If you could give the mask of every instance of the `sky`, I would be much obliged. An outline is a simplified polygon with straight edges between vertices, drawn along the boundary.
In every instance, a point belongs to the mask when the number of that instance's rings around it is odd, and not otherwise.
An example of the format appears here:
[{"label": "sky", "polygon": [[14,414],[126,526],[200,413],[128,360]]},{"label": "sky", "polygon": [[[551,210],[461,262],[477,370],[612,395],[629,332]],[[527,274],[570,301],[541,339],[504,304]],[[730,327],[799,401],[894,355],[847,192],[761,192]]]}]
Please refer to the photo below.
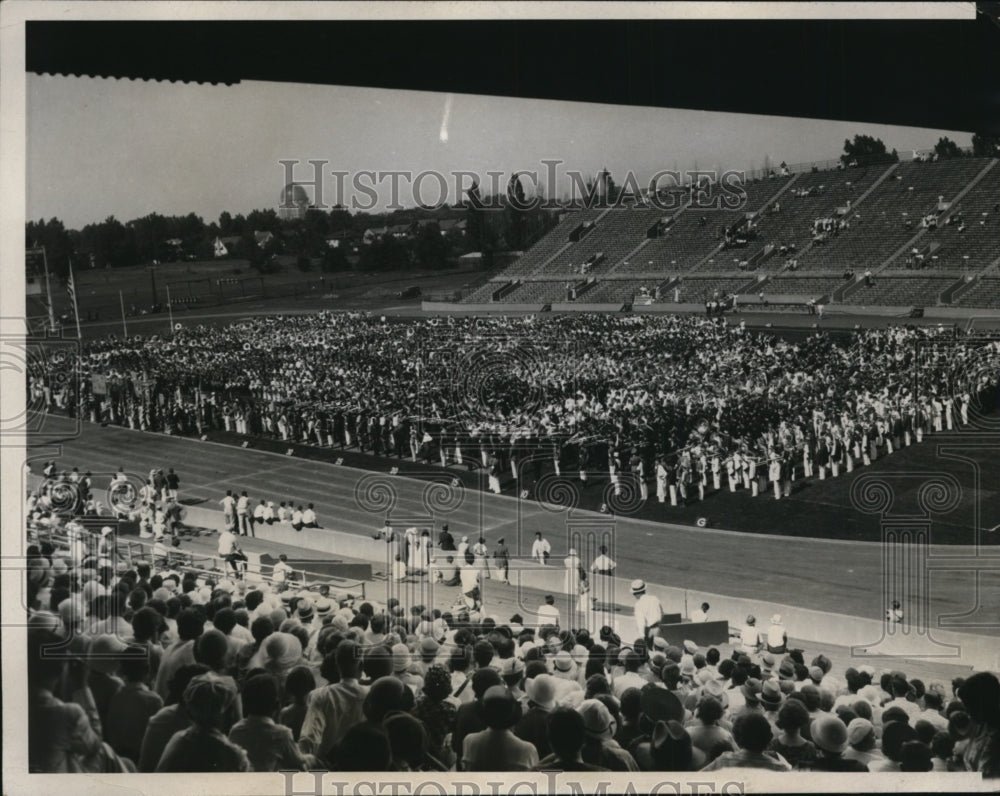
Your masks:
[{"label": "sky", "polygon": [[[845,139],[861,133],[877,137],[902,154],[932,147],[942,135],[969,147],[972,133],[861,123],[440,93],[250,81],[228,86],[27,74],[28,127],[27,219],[58,217],[71,229],[114,216],[123,222],[155,212],[165,215],[199,214],[209,223],[225,211],[245,214],[254,208],[277,208],[286,179],[282,160],[300,161],[292,173],[295,180],[311,181],[314,171],[308,160],[324,160],[323,202],[332,205],[338,197],[334,170],[346,172],[342,200],[355,196],[378,212],[391,204],[390,179],[383,179],[372,194],[351,190],[352,180],[375,184],[377,177],[356,177],[361,170],[445,173],[449,202],[456,201],[456,171],[474,171],[488,187],[488,170],[510,173],[525,170],[546,175],[543,160],[559,159],[556,195],[568,189],[567,170],[593,175],[606,166],[620,185],[631,170],[643,186],[657,169],[758,169],[784,161],[790,164],[837,159]],[[439,181],[424,177],[417,193],[412,182],[400,177],[399,205],[413,206],[417,197],[433,204],[440,199]]]}]

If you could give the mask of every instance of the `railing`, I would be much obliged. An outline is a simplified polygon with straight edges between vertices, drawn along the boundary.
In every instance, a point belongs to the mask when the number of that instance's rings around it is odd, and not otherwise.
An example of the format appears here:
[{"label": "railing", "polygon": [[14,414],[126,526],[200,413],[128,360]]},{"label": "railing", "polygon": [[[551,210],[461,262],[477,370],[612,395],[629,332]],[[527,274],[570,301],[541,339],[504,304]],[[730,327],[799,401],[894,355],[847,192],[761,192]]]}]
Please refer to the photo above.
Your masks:
[{"label": "railing", "polygon": [[[134,569],[138,563],[154,564],[156,558],[160,558],[165,566],[217,578],[235,573],[226,560],[210,553],[196,553],[168,547],[165,556],[154,554],[153,543],[142,539],[122,539],[118,537],[115,542],[116,555]],[[335,586],[340,590],[359,592],[361,597],[365,597],[365,582],[352,580],[318,573],[302,568],[294,568],[283,583],[294,584],[300,588],[313,589],[323,585]],[[59,550],[65,552],[73,549],[69,534],[62,530],[28,527],[29,538],[39,542],[48,541]],[[253,574],[257,580],[269,585],[283,582],[263,573],[258,554],[248,554],[248,561],[240,563],[246,565],[246,572]],[[98,519],[111,521],[111,517]]]}]

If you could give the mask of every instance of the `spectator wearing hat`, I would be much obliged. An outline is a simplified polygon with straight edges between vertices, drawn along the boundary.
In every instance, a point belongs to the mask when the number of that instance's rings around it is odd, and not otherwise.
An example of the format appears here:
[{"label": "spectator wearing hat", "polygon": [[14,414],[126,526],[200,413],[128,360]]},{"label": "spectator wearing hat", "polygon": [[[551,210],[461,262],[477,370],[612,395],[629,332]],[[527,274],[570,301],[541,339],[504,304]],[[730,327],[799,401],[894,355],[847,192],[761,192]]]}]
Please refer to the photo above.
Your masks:
[{"label": "spectator wearing hat", "polygon": [[547,722],[547,737],[552,753],[536,763],[533,770],[540,771],[604,771],[608,769],[583,761],[582,753],[586,740],[586,727],[583,716],[577,711],[566,707],[558,707],[550,713]]},{"label": "spectator wearing hat", "polygon": [[774,614],[771,618],[770,624],[766,633],[766,648],[769,653],[774,654],[784,654],[787,650],[787,630],[784,625],[780,614]]},{"label": "spectator wearing hat", "polygon": [[541,759],[551,753],[547,736],[547,722],[549,713],[556,707],[556,691],[555,678],[544,672],[544,663],[535,662],[526,669],[526,674],[532,671],[531,667],[538,664],[543,671],[525,679],[525,690],[527,698],[526,707],[513,732],[517,737],[534,745]]},{"label": "spectator wearing hat", "polygon": [[585,699],[578,709],[584,720],[586,738],[581,754],[582,761],[614,771],[639,771],[638,765],[630,753],[620,747],[614,739],[617,723],[607,706],[598,699]]},{"label": "spectator wearing hat", "polygon": [[693,746],[705,754],[706,762],[710,762],[723,753],[737,751],[736,743],[730,731],[719,725],[726,711],[720,698],[725,696],[717,681],[711,681],[718,690],[718,696],[711,693],[703,693],[697,704],[695,711],[695,722],[686,727]]},{"label": "spectator wearing hat", "polygon": [[415,695],[419,693],[423,684],[423,678],[418,672],[419,666],[414,660],[409,647],[401,642],[392,646],[393,675],[411,689]]},{"label": "spectator wearing hat", "polygon": [[525,671],[525,665],[519,658],[511,656],[506,658],[500,658],[499,663],[499,670],[502,678],[505,684],[511,691],[519,702],[524,702],[526,695],[521,687]]},{"label": "spectator wearing hat", "polygon": [[244,717],[233,725],[229,732],[229,740],[245,750],[254,771],[305,770],[310,763],[300,752],[289,728],[275,722],[274,718],[280,708],[279,688],[276,679],[268,674],[260,674],[249,678],[244,687],[241,698]]},{"label": "spectator wearing hat", "polygon": [[772,678],[763,680],[761,684],[761,689],[758,697],[762,711],[772,725],[772,727],[776,727],[779,711],[784,699],[778,680]]},{"label": "spectator wearing hat", "polygon": [[457,714],[457,705],[447,698],[452,694],[451,677],[446,668],[438,664],[429,666],[425,675],[421,693],[417,698],[412,714],[422,722],[427,732],[427,752],[450,767],[455,762],[453,750],[445,743],[449,735],[454,731]]},{"label": "spectator wearing hat", "polygon": [[229,741],[220,730],[221,725],[232,711],[232,702],[239,698],[217,679],[198,676],[191,681],[185,690],[183,699],[184,707],[193,722],[191,727],[175,734],[167,744],[156,768],[156,773],[213,772],[247,772],[252,770],[249,759],[243,749]]},{"label": "spectator wearing hat", "polygon": [[107,723],[104,728],[104,736],[117,753],[136,762],[140,760],[141,744],[149,721],[163,706],[163,699],[148,687],[147,682],[151,662],[144,646],[130,644],[123,652],[119,671],[124,679],[124,685],[111,697]]},{"label": "spectator wearing hat", "polygon": [[777,728],[779,732],[772,740],[768,746],[769,751],[777,753],[793,767],[802,767],[811,763],[819,754],[812,740],[802,735],[810,729],[810,717],[805,707],[799,700],[791,699],[783,704],[778,712]]},{"label": "spectator wearing hat", "polygon": [[349,728],[363,719],[363,704],[369,689],[359,683],[361,649],[354,641],[346,640],[340,643],[332,654],[340,675],[339,681],[315,690],[309,694],[299,742],[300,749],[306,754],[311,754],[321,760],[329,759],[332,751],[343,738]]},{"label": "spectator wearing hat", "polygon": [[648,640],[654,631],[658,628],[663,616],[663,607],[659,599],[647,592],[646,582],[641,579],[636,579],[631,582],[631,591],[636,601],[634,607],[634,614],[637,639]]},{"label": "spectator wearing hat", "polygon": [[788,771],[792,768],[779,754],[766,751],[772,739],[771,727],[766,718],[760,713],[748,712],[740,716],[734,723],[733,735],[739,748],[737,752],[727,752],[722,754],[711,763],[700,770],[711,771],[728,768],[757,768],[773,771]]},{"label": "spectator wearing hat", "polygon": [[848,729],[838,717],[826,715],[818,718],[812,723],[810,732],[814,743],[820,754],[809,763],[800,765],[800,767],[816,771],[841,772],[868,772],[868,765],[856,759],[843,757],[843,753],[848,748]]},{"label": "spectator wearing hat", "polygon": [[652,684],[648,684],[640,690],[640,710],[638,722],[638,734],[629,749],[642,770],[652,770],[651,744],[654,729],[658,722],[678,721],[682,723],[685,719],[685,709],[677,696],[662,687]]},{"label": "spectator wearing hat", "polygon": [[538,754],[533,744],[520,740],[511,730],[521,717],[521,710],[517,700],[504,685],[494,685],[485,690],[481,703],[481,714],[487,729],[466,735],[463,740],[460,768],[466,771],[530,771],[539,761]]},{"label": "spectator wearing hat", "polygon": [[977,672],[964,681],[958,689],[957,694],[970,718],[972,730],[963,751],[963,761],[967,770],[980,773],[984,778],[1000,778],[1000,681],[995,674],[988,672]]},{"label": "spectator wearing hat", "polygon": [[865,718],[859,717],[850,721],[847,726],[847,735],[848,745],[843,754],[844,758],[856,760],[866,766],[870,771],[874,771],[886,763],[886,759],[878,747],[878,742],[875,728],[871,721]]},{"label": "spectator wearing hat", "polygon": [[643,770],[654,771],[694,771],[702,769],[706,763],[707,757],[701,750],[693,746],[690,734],[679,721],[657,721],[650,740]]}]

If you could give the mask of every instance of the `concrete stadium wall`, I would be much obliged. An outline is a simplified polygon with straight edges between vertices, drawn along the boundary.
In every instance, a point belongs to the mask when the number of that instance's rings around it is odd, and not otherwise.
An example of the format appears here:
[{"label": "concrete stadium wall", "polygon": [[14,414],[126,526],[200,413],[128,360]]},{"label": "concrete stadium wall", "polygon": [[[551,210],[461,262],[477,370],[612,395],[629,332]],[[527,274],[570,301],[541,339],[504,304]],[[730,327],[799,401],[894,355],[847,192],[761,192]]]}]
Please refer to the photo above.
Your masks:
[{"label": "concrete stadium wall", "polygon": [[887,317],[909,316],[910,311],[914,305],[897,306],[859,305],[839,303],[829,305],[825,305],[824,313],[874,316]]},{"label": "concrete stadium wall", "polygon": [[648,305],[633,305],[633,312],[640,314],[681,313],[705,313],[705,307],[704,303],[656,303]]},{"label": "concrete stadium wall", "polygon": [[551,306],[551,311],[556,312],[621,312],[624,306],[624,302],[610,303],[594,303],[594,304],[570,302],[554,303]]},{"label": "concrete stadium wall", "polygon": [[435,302],[423,301],[420,306],[424,312],[434,313],[483,314],[510,314],[522,312],[539,312],[544,308],[543,304],[512,304],[498,303],[476,304],[466,304],[443,302]]}]

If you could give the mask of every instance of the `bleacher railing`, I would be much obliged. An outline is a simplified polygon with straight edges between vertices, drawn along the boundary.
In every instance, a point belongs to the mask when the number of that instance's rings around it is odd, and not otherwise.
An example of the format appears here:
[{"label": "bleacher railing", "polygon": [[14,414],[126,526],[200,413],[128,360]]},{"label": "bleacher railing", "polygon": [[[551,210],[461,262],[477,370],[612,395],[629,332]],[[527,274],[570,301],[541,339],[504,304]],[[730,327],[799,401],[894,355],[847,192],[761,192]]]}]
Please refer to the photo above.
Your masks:
[{"label": "bleacher railing", "polygon": [[[210,553],[199,553],[167,547],[165,555],[153,553],[153,542],[142,539],[124,539],[117,537],[115,545],[116,556],[133,570],[138,563],[147,563],[156,567],[158,558],[162,566],[215,578],[230,577],[236,573],[226,560]],[[255,581],[269,585],[280,584],[308,589],[317,589],[322,585],[327,585],[365,598],[365,581],[346,579],[314,572],[304,568],[294,568],[283,581],[262,572],[263,566],[251,556],[249,561],[239,563],[241,571],[246,564],[245,572],[253,574]],[[37,542],[48,541],[59,551],[66,553],[72,550],[73,543],[64,529],[30,527],[28,531],[29,540]]]}]

